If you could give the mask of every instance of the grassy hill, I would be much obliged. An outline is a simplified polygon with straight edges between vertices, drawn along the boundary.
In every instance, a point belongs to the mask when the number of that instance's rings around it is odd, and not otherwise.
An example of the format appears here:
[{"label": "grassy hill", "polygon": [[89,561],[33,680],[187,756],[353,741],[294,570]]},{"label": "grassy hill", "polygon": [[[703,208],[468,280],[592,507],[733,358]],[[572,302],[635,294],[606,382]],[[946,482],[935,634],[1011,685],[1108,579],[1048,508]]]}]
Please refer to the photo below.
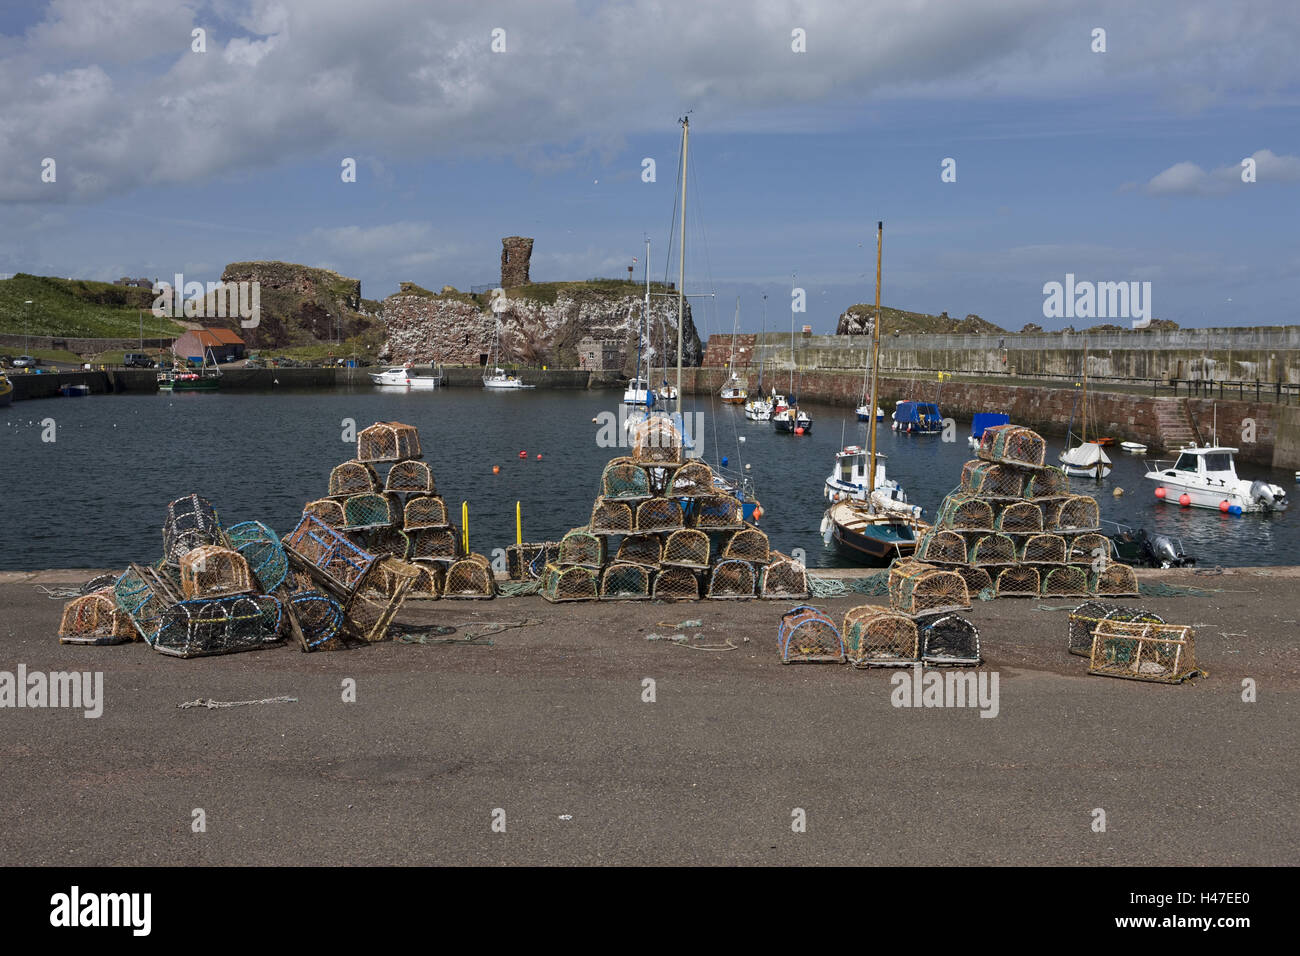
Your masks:
[{"label": "grassy hill", "polygon": [[151,309],[155,298],[151,290],[92,281],[36,276],[20,273],[10,279],[0,280],[0,333],[24,334],[24,318],[29,314],[25,300],[32,300],[26,334],[51,336],[123,338],[138,336],[140,328],[140,311],[144,311],[144,335],[148,337],[180,335],[185,329],[169,319],[152,316]]},{"label": "grassy hill", "polygon": [[[882,328],[886,334],[896,331],[903,333],[997,333],[1006,331],[1000,327],[973,314],[961,319],[953,319],[945,313],[937,315],[913,312],[882,306],[880,310]],[[848,331],[869,328],[875,314],[875,307],[871,304],[858,304],[849,307],[841,316],[838,331],[842,334]]]}]

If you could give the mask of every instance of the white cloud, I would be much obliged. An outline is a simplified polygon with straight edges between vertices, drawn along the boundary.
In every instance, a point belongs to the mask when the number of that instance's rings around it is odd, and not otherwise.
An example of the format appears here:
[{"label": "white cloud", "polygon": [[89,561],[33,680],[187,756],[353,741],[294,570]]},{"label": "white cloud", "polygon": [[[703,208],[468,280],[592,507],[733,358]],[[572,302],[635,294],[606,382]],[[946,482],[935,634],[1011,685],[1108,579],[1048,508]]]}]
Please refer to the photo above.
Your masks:
[{"label": "white cloud", "polygon": [[[1208,172],[1198,165],[1189,161],[1183,161],[1169,167],[1152,178],[1143,188],[1148,194],[1165,196],[1174,195],[1205,196],[1225,194],[1248,184],[1242,180],[1243,167],[1241,162],[1225,165]],[[1250,185],[1279,182],[1285,183],[1300,181],[1300,156],[1278,155],[1267,149],[1262,149],[1248,157],[1254,160],[1256,169],[1256,183]]]}]

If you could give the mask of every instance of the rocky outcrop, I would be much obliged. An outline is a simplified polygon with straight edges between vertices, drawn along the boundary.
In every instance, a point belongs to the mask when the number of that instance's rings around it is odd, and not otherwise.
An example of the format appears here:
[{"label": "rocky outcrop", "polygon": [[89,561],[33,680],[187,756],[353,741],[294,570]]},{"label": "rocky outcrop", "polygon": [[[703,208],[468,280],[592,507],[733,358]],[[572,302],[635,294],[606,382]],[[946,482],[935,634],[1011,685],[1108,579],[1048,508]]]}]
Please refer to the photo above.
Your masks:
[{"label": "rocky outcrop", "polygon": [[360,334],[375,326],[376,318],[368,313],[361,297],[360,281],[329,270],[276,261],[230,263],[222,273],[222,282],[258,282],[260,286],[260,324],[254,329],[241,329],[240,333],[253,348],[262,348],[312,344],[337,338],[347,339]]},{"label": "rocky outcrop", "polygon": [[[895,309],[881,306],[881,324],[886,334],[894,332],[907,333],[996,333],[1006,331],[998,326],[974,314],[968,314],[963,320],[952,319],[945,311],[938,316]],[[874,324],[875,314],[875,305],[859,304],[848,307],[839,317],[836,334],[869,334]]]}]

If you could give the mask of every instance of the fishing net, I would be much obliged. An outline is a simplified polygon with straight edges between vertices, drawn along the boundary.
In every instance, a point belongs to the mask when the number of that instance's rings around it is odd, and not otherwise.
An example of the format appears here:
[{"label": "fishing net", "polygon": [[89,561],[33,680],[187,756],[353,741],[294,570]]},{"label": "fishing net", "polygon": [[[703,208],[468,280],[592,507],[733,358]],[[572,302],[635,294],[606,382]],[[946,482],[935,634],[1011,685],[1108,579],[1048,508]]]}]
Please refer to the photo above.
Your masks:
[{"label": "fishing net", "polygon": [[181,599],[179,580],[173,581],[153,567],[145,567],[132,563],[113,585],[114,602],[122,612],[127,614],[140,637],[147,642],[152,643],[163,613]]},{"label": "fishing net", "polygon": [[984,500],[957,492],[946,497],[940,509],[936,525],[945,529],[977,531],[993,530],[994,516],[990,504]]},{"label": "fishing net", "polygon": [[779,552],[772,552],[770,562],[763,568],[760,576],[759,593],[761,598],[770,599],[790,599],[797,600],[807,598],[809,594],[809,586],[806,568],[803,564]]},{"label": "fishing net", "polygon": [[251,571],[245,558],[236,551],[216,545],[203,545],[188,551],[180,563],[180,577],[183,596],[187,600],[230,596],[249,592],[254,589]]},{"label": "fishing net", "polygon": [[1006,533],[1035,533],[1043,531],[1043,513],[1040,505],[1029,501],[1022,501],[1006,505],[998,516],[995,525],[995,530]]},{"label": "fishing net", "polygon": [[979,632],[973,623],[953,613],[925,622],[920,628],[921,662],[931,665],[972,666],[981,664]]},{"label": "fishing net", "polygon": [[544,576],[547,564],[558,562],[559,542],[528,543],[509,545],[506,549],[508,578],[513,581],[526,581],[541,580]]},{"label": "fishing net", "polygon": [[289,600],[290,608],[301,630],[305,649],[309,651],[335,649],[341,645],[341,634],[344,617],[342,606],[334,598],[322,593],[309,590],[293,594]]},{"label": "fishing net", "polygon": [[346,523],[343,502],[328,498],[308,502],[303,509],[303,514],[313,516],[329,527],[339,529],[343,528]]},{"label": "fishing net", "polygon": [[451,565],[447,570],[444,584],[443,597],[454,599],[485,599],[494,597],[496,593],[495,577],[488,559],[482,555],[473,553]]},{"label": "fishing net", "polygon": [[396,495],[377,493],[368,493],[351,496],[344,501],[345,530],[352,531],[394,526],[400,522],[401,504]]},{"label": "fishing net", "polygon": [[1092,496],[1074,495],[1046,506],[1046,527],[1050,530],[1068,532],[1095,531],[1100,527],[1098,503]]},{"label": "fishing net", "polygon": [[1109,558],[1111,551],[1111,544],[1107,537],[1098,533],[1083,533],[1073,537],[1068,550],[1068,562],[1073,563],[1091,563]]},{"label": "fishing net", "polygon": [[914,615],[969,608],[970,600],[964,579],[957,573],[945,570],[910,559],[899,559],[890,566],[888,584],[891,609]]},{"label": "fishing net", "polygon": [[195,547],[214,544],[226,545],[217,513],[208,500],[194,494],[171,501],[167,507],[165,522],[162,530],[164,561],[175,569],[184,555]]},{"label": "fishing net", "polygon": [[1188,626],[1132,621],[1103,620],[1095,627],[1088,674],[1167,683],[1178,683],[1200,674],[1195,658],[1194,631]]},{"label": "fishing net", "polygon": [[589,524],[590,533],[602,535],[628,534],[632,532],[634,523],[632,508],[627,504],[598,497],[594,503]]},{"label": "fishing net", "polygon": [[1070,489],[1069,478],[1063,471],[1055,467],[1048,467],[1033,472],[1030,476],[1025,489],[1025,497],[1032,499],[1052,498],[1070,495]]},{"label": "fishing net", "polygon": [[977,457],[985,460],[1015,465],[1043,466],[1047,443],[1035,432],[1025,427],[1008,424],[986,428],[981,438]]},{"label": "fishing net", "polygon": [[541,588],[539,592],[544,599],[553,603],[573,601],[589,601],[598,599],[597,570],[580,566],[563,567],[550,563],[546,568]]},{"label": "fishing net", "polygon": [[403,525],[406,530],[413,530],[427,528],[444,528],[450,525],[446,504],[443,498],[433,495],[421,495],[408,498],[403,511]]},{"label": "fishing net", "polygon": [[1103,620],[1123,622],[1165,623],[1162,617],[1145,609],[1092,601],[1086,601],[1072,610],[1069,616],[1068,631],[1068,652],[1078,656],[1091,657],[1093,636],[1097,625]]},{"label": "fishing net", "polygon": [[709,567],[711,547],[709,537],[705,532],[694,529],[683,529],[668,534],[660,564],[667,566],[678,566],[687,568],[702,569]]},{"label": "fishing net", "polygon": [[329,496],[345,498],[351,495],[374,492],[378,492],[381,488],[380,480],[374,468],[369,464],[355,460],[349,460],[335,467],[331,472],[329,482]]},{"label": "fishing net", "polygon": [[712,469],[707,463],[700,461],[689,461],[674,472],[671,482],[671,494],[676,497],[692,498],[706,496],[714,494],[714,474]]},{"label": "fishing net", "polygon": [[462,536],[454,526],[449,528],[433,529],[423,529],[411,532],[408,536],[411,542],[410,551],[410,561],[451,562],[464,555]]},{"label": "fishing net", "polygon": [[933,530],[924,535],[917,550],[917,556],[921,561],[948,564],[965,564],[968,560],[967,543],[964,537],[956,532],[944,530]]},{"label": "fishing net", "polygon": [[858,667],[878,667],[905,666],[919,660],[918,630],[916,623],[908,616],[878,605],[862,605],[851,609],[846,613],[841,631],[848,661]]},{"label": "fishing net", "polygon": [[601,482],[601,493],[604,498],[611,501],[638,501],[650,497],[652,493],[649,478],[645,469],[627,457],[613,459],[603,470]]},{"label": "fishing net", "polygon": [[714,567],[708,583],[707,597],[714,599],[732,599],[753,598],[756,593],[756,578],[753,566],[748,562],[736,559],[725,559],[719,561]]},{"label": "fishing net", "polygon": [[1040,572],[1038,568],[1025,565],[1006,567],[997,574],[996,595],[1000,597],[1038,597],[1041,588]]},{"label": "fishing net", "polygon": [[708,495],[696,499],[693,512],[695,526],[701,529],[723,530],[743,527],[743,509],[740,500],[730,495]]},{"label": "fishing net", "polygon": [[681,504],[676,500],[664,498],[655,498],[644,501],[637,506],[635,521],[636,530],[643,533],[670,532],[680,529],[684,526],[684,515]]},{"label": "fishing net", "polygon": [[700,596],[700,582],[697,572],[687,567],[666,567],[655,576],[652,593],[653,599],[670,601],[683,600],[698,600]]},{"label": "fishing net", "polygon": [[297,527],[282,542],[291,559],[296,558],[313,568],[345,593],[350,593],[359,587],[365,576],[377,560],[377,556],[360,548],[342,534],[309,515],[304,515]]},{"label": "fishing net", "polygon": [[417,459],[422,457],[418,431],[415,427],[397,422],[378,422],[363,430],[357,435],[358,449],[356,460],[363,462],[381,462],[388,461],[397,462],[409,459]]},{"label": "fishing net", "polygon": [[961,479],[961,490],[966,493],[986,498],[1020,498],[1023,494],[1026,477],[1025,473],[1005,465],[976,459],[966,462],[963,467]]},{"label": "fishing net", "polygon": [[758,564],[765,564],[769,561],[770,547],[767,535],[756,528],[749,527],[735,532],[730,536],[721,553],[721,557],[738,559]]},{"label": "fishing net", "polygon": [[412,537],[400,529],[386,527],[363,532],[355,532],[348,534],[349,538],[366,550],[377,555],[385,555],[408,561],[412,555]]},{"label": "fishing net", "polygon": [[188,658],[232,653],[257,649],[279,639],[282,610],[279,600],[266,595],[243,595],[231,597],[182,601],[163,612],[159,628],[153,642],[154,649],[170,656]]},{"label": "fishing net", "polygon": [[620,562],[635,564],[657,569],[662,559],[663,545],[659,538],[653,535],[636,534],[624,538],[618,549],[616,560]]},{"label": "fishing net", "polygon": [[1029,564],[1046,564],[1057,565],[1066,563],[1067,549],[1065,539],[1059,535],[1043,533],[1031,536],[1026,540],[1021,553],[1021,562]]},{"label": "fishing net", "polygon": [[778,633],[778,644],[782,663],[813,662],[826,662],[841,663],[845,662],[845,647],[840,634],[833,621],[823,612],[811,606],[801,605],[785,613],[782,617]]},{"label": "fishing net", "polygon": [[283,584],[288,573],[288,561],[278,535],[261,521],[247,521],[236,524],[227,530],[227,536],[231,546],[245,559],[253,575],[256,584],[262,593],[272,593]]},{"label": "fishing net", "polygon": [[1005,534],[996,533],[979,537],[970,548],[970,563],[977,566],[990,566],[1012,564],[1016,563],[1016,548],[1014,540]]},{"label": "fishing net", "polygon": [[405,493],[431,496],[436,494],[436,487],[434,477],[428,465],[422,461],[409,460],[395,463],[387,474],[383,490],[392,493]]},{"label": "fishing net", "polygon": [[667,464],[680,464],[683,460],[682,438],[680,432],[669,418],[661,416],[654,416],[638,424],[635,430],[633,442],[633,461],[640,463]]},{"label": "fishing net", "polygon": [[1100,596],[1121,597],[1136,597],[1139,593],[1137,577],[1133,567],[1113,562],[1107,564],[1094,574],[1092,591]]},{"label": "fishing net", "polygon": [[576,528],[568,532],[560,542],[558,562],[561,566],[582,566],[600,570],[606,562],[606,543],[604,538],[597,536],[582,528]]},{"label": "fishing net", "polygon": [[1090,594],[1086,571],[1080,566],[1063,566],[1051,568],[1043,567],[1041,594],[1045,596],[1074,596],[1085,597]]},{"label": "fishing net", "polygon": [[65,605],[58,633],[60,643],[71,644],[109,645],[129,642],[140,639],[130,616],[118,608],[115,600],[113,587],[109,587],[71,600]]},{"label": "fishing net", "polygon": [[600,586],[600,600],[638,600],[649,599],[651,589],[652,571],[641,565],[615,561],[607,566],[602,574]]}]

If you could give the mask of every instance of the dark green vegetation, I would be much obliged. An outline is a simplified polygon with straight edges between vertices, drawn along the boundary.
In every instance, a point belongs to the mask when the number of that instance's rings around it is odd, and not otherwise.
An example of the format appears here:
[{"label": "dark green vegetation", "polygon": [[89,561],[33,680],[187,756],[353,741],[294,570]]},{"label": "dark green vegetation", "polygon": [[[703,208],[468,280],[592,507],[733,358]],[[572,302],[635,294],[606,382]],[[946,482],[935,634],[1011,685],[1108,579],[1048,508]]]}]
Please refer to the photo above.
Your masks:
[{"label": "dark green vegetation", "polygon": [[[140,333],[140,314],[143,310],[144,337],[180,335],[185,329],[171,320],[154,316],[151,311],[155,297],[150,289],[122,286],[104,282],[37,276],[20,273],[10,279],[0,280],[0,333],[77,337],[134,337]],[[33,300],[30,309],[25,304],[25,300]],[[29,317],[25,330],[23,320]]]}]

